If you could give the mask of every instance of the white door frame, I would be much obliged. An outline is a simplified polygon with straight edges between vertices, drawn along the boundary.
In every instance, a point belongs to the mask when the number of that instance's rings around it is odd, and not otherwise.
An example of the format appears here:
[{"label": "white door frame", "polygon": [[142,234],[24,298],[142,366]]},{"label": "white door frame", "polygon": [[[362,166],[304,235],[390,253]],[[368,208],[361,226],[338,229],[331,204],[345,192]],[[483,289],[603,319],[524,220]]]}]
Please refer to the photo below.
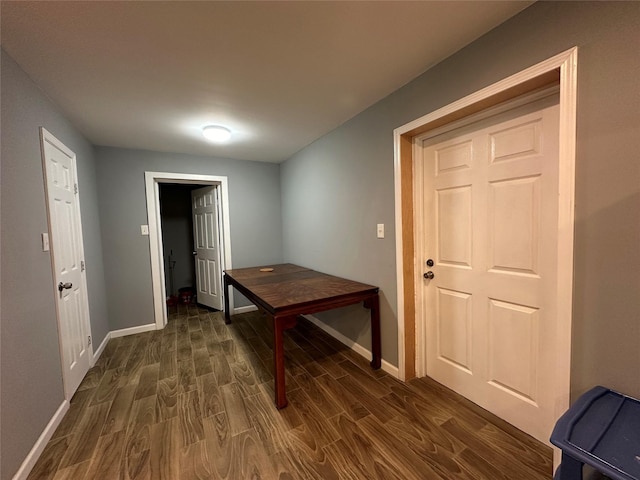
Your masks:
[{"label": "white door frame", "polygon": [[[49,200],[47,167],[45,153],[45,142],[50,144],[70,157],[73,165],[74,181],[77,188],[78,182],[76,154],[67,147],[44,127],[40,127],[41,151],[43,167],[48,232],[51,248],[50,258],[53,277],[53,283],[54,299],[59,293],[57,286],[57,272],[55,263],[56,247],[53,233]],[[58,302],[56,299],[56,316],[58,327],[58,337],[61,360],[65,401],[70,401],[75,391],[70,391],[66,372],[64,366],[64,348],[62,336],[64,329],[61,323],[61,315]],[[81,271],[81,288],[85,291],[82,316],[85,320],[84,328],[88,338],[92,340],[88,292],[86,278],[86,271]],[[80,199],[77,193],[75,203],[78,222],[77,227],[80,241],[78,248],[82,263],[84,261],[84,242],[82,232]],[[95,360],[94,355],[95,347],[93,344],[91,350],[86,351],[89,355],[89,369],[93,366]]]},{"label": "white door frame", "polygon": [[[415,252],[404,252],[405,241],[403,228],[408,216],[415,226],[415,211],[411,214],[404,211],[402,190],[403,178],[402,163],[405,169],[415,168],[415,162],[411,158],[411,166],[407,167],[406,143],[432,126],[436,128],[467,115],[469,111],[479,111],[481,105],[485,108],[504,100],[508,99],[511,92],[520,90],[519,94],[526,93],[528,85],[557,71],[560,90],[559,161],[558,262],[558,315],[559,319],[557,331],[558,346],[556,358],[556,417],[560,416],[570,405],[570,380],[572,301],[573,283],[575,151],[576,143],[577,55],[577,46],[566,51],[400,127],[394,130],[394,163],[397,279],[399,377],[404,380],[407,372],[406,338],[418,338],[415,332],[405,332],[405,323],[411,329],[417,326],[417,318],[405,318],[405,309],[414,310],[422,298],[405,298],[405,268],[413,272],[414,292],[422,282],[422,270],[421,259],[416,258]],[[416,246],[415,238],[419,233],[414,230],[412,240]],[[413,265],[406,260],[413,257]],[[416,365],[423,363],[419,357]],[[407,172],[414,180],[413,173]],[[421,358],[423,353],[416,352]]]},{"label": "white door frame", "polygon": [[[224,176],[145,171],[145,178],[147,211],[151,260],[151,266],[154,312],[156,329],[163,329],[167,322],[166,291],[166,281],[164,267],[164,258],[161,225],[159,187],[160,183],[207,185],[219,185],[222,216],[222,246],[223,252],[221,270],[232,269],[229,212],[228,187],[228,178]],[[228,303],[233,311],[233,298],[230,294]]]}]

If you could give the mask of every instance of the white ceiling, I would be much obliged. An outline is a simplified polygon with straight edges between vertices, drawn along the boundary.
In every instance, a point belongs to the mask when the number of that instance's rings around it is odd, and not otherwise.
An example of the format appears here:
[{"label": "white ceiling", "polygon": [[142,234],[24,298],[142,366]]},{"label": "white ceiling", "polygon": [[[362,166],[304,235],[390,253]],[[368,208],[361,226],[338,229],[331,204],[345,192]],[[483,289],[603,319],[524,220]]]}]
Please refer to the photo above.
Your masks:
[{"label": "white ceiling", "polygon": [[[272,162],[282,161],[512,16],[530,5],[532,1],[461,1],[257,2],[139,2],[55,1],[2,1],[1,38],[3,47],[93,144]],[[210,144],[201,136],[200,127],[209,124],[224,124],[233,131],[232,142],[223,146]]]}]

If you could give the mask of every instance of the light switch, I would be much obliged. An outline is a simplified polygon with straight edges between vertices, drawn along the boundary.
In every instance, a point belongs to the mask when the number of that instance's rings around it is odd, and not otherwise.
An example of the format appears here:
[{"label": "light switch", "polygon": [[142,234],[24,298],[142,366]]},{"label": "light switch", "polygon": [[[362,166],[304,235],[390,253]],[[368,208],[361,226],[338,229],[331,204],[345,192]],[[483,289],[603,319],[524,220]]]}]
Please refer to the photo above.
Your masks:
[{"label": "light switch", "polygon": [[377,224],[377,238],[380,239],[384,238],[384,224]]},{"label": "light switch", "polygon": [[141,234],[144,235],[149,235],[149,230],[148,225],[141,225]]},{"label": "light switch", "polygon": [[42,244],[42,251],[45,252],[46,252],[50,250],[49,237],[48,233],[43,233],[41,234]]}]

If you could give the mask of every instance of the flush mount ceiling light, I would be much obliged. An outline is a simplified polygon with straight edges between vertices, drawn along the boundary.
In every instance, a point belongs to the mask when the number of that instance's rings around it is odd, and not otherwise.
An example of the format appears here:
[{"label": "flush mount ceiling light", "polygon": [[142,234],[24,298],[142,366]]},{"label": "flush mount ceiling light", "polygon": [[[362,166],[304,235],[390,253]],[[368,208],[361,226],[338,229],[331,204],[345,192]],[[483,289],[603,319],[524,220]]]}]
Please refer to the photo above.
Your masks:
[{"label": "flush mount ceiling light", "polygon": [[226,142],[230,139],[231,135],[231,131],[226,127],[213,125],[203,127],[202,132],[204,137],[213,142],[220,143]]}]

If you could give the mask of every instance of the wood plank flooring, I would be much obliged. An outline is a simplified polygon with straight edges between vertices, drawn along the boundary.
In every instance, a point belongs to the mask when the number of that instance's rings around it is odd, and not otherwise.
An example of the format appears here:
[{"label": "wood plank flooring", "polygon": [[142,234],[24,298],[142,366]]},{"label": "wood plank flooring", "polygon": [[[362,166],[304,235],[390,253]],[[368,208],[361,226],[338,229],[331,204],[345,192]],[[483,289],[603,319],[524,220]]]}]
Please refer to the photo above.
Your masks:
[{"label": "wood plank flooring", "polygon": [[270,322],[257,312],[233,316],[231,325],[225,325],[222,314],[189,305],[172,314],[165,330],[112,339],[75,394],[69,410],[32,471],[28,479],[143,479],[147,480],[256,479],[475,479],[534,480],[551,478],[551,450],[430,379],[418,379],[403,383],[380,370],[371,371],[366,360],[303,319],[285,337],[288,407],[278,412],[274,405]]}]

